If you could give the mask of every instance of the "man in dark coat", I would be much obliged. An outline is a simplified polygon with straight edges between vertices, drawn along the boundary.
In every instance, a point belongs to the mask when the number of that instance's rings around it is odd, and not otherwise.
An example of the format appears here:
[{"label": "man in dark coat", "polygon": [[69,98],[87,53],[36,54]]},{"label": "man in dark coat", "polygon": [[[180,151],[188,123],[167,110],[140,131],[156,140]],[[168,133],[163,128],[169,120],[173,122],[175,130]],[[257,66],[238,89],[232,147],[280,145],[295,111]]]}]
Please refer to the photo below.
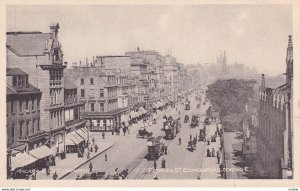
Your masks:
[{"label": "man in dark coat", "polygon": [[90,172],[92,172],[93,166],[92,162],[90,162],[89,167]]}]

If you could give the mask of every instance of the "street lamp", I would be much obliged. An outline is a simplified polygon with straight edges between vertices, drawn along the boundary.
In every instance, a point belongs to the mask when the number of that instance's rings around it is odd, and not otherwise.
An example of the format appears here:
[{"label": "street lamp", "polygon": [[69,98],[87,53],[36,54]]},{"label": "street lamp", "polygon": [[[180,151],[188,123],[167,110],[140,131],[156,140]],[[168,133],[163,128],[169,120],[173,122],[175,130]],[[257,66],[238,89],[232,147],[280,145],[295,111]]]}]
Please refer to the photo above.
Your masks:
[{"label": "street lamp", "polygon": [[88,130],[87,132],[88,132],[87,148],[87,158],[89,159],[90,158],[89,147],[89,139],[90,135],[89,134],[90,130],[90,126],[91,124],[89,120],[86,122],[86,126]]}]

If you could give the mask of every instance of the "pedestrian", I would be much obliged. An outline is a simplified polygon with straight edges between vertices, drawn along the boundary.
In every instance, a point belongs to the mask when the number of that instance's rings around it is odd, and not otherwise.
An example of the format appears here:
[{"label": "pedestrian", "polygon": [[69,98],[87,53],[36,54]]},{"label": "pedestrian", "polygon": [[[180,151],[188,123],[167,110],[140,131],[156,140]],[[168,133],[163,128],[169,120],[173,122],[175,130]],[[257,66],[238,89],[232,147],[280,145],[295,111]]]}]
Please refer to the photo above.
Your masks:
[{"label": "pedestrian", "polygon": [[192,135],[190,133],[190,142],[192,139]]},{"label": "pedestrian", "polygon": [[122,129],[124,135],[125,137],[126,129],[124,126]]},{"label": "pedestrian", "polygon": [[95,139],[93,137],[92,142],[94,145],[95,143]]},{"label": "pedestrian", "polygon": [[95,153],[97,153],[98,149],[97,143],[95,146]]},{"label": "pedestrian", "polygon": [[47,160],[46,165],[46,173],[48,177],[50,174],[49,170],[50,172],[49,166],[49,162]]},{"label": "pedestrian", "polygon": [[165,168],[166,164],[166,162],[164,158],[163,157],[161,164],[162,168]]},{"label": "pedestrian", "polygon": [[181,145],[181,138],[179,138],[179,145]]},{"label": "pedestrian", "polygon": [[157,164],[155,160],[153,165],[155,170],[156,170],[157,166]]},{"label": "pedestrian", "polygon": [[51,160],[52,158],[52,162],[53,166],[56,166],[55,156],[53,154]]},{"label": "pedestrian", "polygon": [[210,149],[208,147],[207,152],[207,157],[211,157]]},{"label": "pedestrian", "polygon": [[220,159],[220,151],[218,151],[216,153],[217,157],[217,161],[219,165]]},{"label": "pedestrian", "polygon": [[112,135],[114,135],[114,129],[111,130]]},{"label": "pedestrian", "polygon": [[207,145],[210,145],[210,141],[208,137],[207,140]]},{"label": "pedestrian", "polygon": [[56,171],[53,175],[53,180],[55,180],[59,177],[58,176]]},{"label": "pedestrian", "polygon": [[102,136],[102,138],[105,139],[105,133],[103,131]]},{"label": "pedestrian", "polygon": [[165,146],[165,150],[163,151],[165,151],[165,155],[169,154],[168,153],[167,146]]},{"label": "pedestrian", "polygon": [[222,179],[224,176],[224,166],[225,165],[221,164],[219,166],[221,177]]},{"label": "pedestrian", "polygon": [[90,152],[93,152],[93,147],[91,145]]},{"label": "pedestrian", "polygon": [[107,159],[107,154],[105,152],[105,161],[107,161],[108,157]]},{"label": "pedestrian", "polygon": [[213,147],[212,149],[212,157],[216,156],[215,155],[215,151]]},{"label": "pedestrian", "polygon": [[36,180],[35,177],[35,175],[33,173],[31,176],[31,180]]},{"label": "pedestrian", "polygon": [[158,180],[158,178],[156,174],[154,177],[154,180]]},{"label": "pedestrian", "polygon": [[90,172],[92,172],[93,166],[92,162],[89,163],[89,168]]}]

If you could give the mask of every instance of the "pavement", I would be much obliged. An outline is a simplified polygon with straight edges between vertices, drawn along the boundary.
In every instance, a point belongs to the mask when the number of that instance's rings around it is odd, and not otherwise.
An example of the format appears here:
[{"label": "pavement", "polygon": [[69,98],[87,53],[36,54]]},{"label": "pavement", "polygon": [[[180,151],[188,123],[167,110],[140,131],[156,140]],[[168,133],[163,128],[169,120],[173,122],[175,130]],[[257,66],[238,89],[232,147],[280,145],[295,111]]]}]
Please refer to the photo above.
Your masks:
[{"label": "pavement", "polygon": [[66,155],[66,159],[63,160],[58,157],[56,157],[56,165],[54,166],[50,166],[50,175],[47,175],[46,170],[44,169],[40,171],[37,171],[37,176],[36,174],[37,179],[53,179],[53,174],[56,172],[58,176],[58,180],[63,178],[83,165],[87,163],[93,159],[113,146],[114,144],[113,142],[101,141],[96,141],[96,145],[97,144],[99,149],[98,149],[97,153],[93,152],[90,152],[90,157],[91,158],[87,159],[87,150],[85,150],[85,152],[84,157],[80,158],[78,158],[77,153],[67,153]]},{"label": "pavement", "polygon": [[[203,170],[200,174],[200,178],[203,179],[219,179],[221,178],[218,161],[216,156],[214,157],[207,157],[206,152],[207,149],[211,149],[209,150],[211,151],[213,147],[216,152],[220,147],[221,146],[220,142],[220,138],[219,135],[216,139],[216,142],[210,142],[210,145],[205,144],[204,159],[203,158],[202,169]],[[211,124],[213,125],[207,125],[206,128],[206,137],[209,138],[213,135],[214,135],[217,129],[217,125],[215,124]],[[222,158],[222,156],[219,157]]]},{"label": "pavement", "polygon": [[247,179],[246,172],[244,167],[242,163],[242,159],[240,156],[242,149],[242,139],[238,138],[238,134],[235,132],[225,132],[224,135],[224,140],[225,158],[226,168],[228,169],[226,172],[226,178],[229,179]]}]

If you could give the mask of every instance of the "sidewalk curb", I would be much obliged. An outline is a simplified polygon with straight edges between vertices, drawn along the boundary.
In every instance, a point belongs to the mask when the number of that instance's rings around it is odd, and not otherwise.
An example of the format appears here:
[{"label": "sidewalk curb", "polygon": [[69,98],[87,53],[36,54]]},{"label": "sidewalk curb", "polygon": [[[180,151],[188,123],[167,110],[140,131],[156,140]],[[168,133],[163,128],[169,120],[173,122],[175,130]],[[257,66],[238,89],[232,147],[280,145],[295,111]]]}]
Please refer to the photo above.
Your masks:
[{"label": "sidewalk curb", "polygon": [[109,149],[116,144],[114,143],[112,144],[104,150],[98,153],[89,159],[85,161],[84,162],[79,164],[72,169],[71,171],[67,172],[59,177],[58,180],[61,180],[68,175],[74,171],[90,161],[96,157],[103,153]]}]

